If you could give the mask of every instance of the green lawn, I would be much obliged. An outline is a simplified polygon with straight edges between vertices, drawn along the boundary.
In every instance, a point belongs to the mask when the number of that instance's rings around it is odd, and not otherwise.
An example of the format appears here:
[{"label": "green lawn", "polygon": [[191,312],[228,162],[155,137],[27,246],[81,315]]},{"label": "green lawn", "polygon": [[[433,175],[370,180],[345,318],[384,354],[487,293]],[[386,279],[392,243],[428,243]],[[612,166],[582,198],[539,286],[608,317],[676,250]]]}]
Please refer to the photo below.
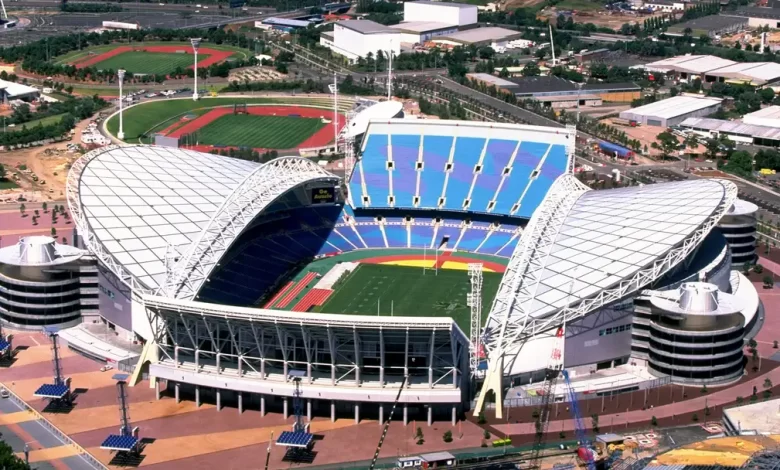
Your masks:
[{"label": "green lawn", "polygon": [[[297,104],[320,105],[324,108],[332,109],[332,105],[326,105],[329,100],[320,98],[294,97],[266,98],[206,98],[196,101],[184,99],[156,100],[129,108],[124,111],[124,130],[127,142],[136,142],[140,136],[146,133],[152,133],[166,128],[182,115],[186,113],[221,106],[246,103],[250,104]],[[113,116],[107,123],[108,131],[115,135],[118,131],[118,116]],[[340,102],[340,109],[344,111],[349,110],[353,104],[346,102]]]},{"label": "green lawn", "polygon": [[[194,58],[193,54],[185,53],[166,53],[134,51],[128,51],[99,62],[94,65],[99,70],[111,70],[126,69],[128,73],[155,74],[167,74],[173,72],[177,67],[186,68],[192,65]],[[210,56],[199,54],[199,60],[204,60]]]},{"label": "green lawn", "polygon": [[[465,333],[470,330],[470,310],[466,303],[466,294],[470,292],[469,276],[465,271],[440,269],[437,276],[433,270],[413,267],[371,264],[361,264],[350,275],[344,283],[319,310],[330,313],[373,315],[377,314],[377,304],[381,316],[390,316],[391,302],[394,315],[401,316],[434,317],[451,317]],[[486,272],[483,275],[483,312],[490,306],[496,294],[503,274]],[[487,315],[483,314],[483,322],[487,319]]]},{"label": "green lawn", "polygon": [[23,126],[29,129],[35,127],[39,124],[46,126],[58,123],[65,114],[59,114],[27,122],[22,124],[18,124],[13,128],[7,128],[7,132],[13,132],[21,130]]},{"label": "green lawn", "polygon": [[233,115],[225,115],[198,130],[197,141],[201,144],[273,149],[290,149],[295,147],[319,130],[325,125],[320,119],[279,116]]}]

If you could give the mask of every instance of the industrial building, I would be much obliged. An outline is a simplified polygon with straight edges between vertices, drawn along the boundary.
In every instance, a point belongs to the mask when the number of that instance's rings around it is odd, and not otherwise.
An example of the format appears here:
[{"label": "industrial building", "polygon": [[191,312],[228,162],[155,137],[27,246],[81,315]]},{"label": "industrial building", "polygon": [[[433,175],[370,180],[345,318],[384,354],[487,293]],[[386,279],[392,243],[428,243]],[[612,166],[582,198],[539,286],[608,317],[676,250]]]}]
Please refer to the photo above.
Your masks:
[{"label": "industrial building", "polygon": [[646,64],[642,66],[638,66],[649,72],[660,72],[674,75],[678,79],[684,81],[691,81],[699,77],[705,83],[704,78],[707,72],[736,64],[736,62],[710,55],[686,55],[682,56],[677,56]]},{"label": "industrial building", "polygon": [[705,75],[705,82],[741,82],[758,87],[775,85],[780,83],[780,64],[773,62],[749,62],[747,63],[737,63],[708,71]]},{"label": "industrial building", "polygon": [[460,27],[476,24],[478,20],[478,9],[476,5],[450,2],[416,1],[404,2],[404,22],[425,22],[434,21],[445,24]]},{"label": "industrial building", "polygon": [[396,55],[400,54],[401,48],[401,31],[369,20],[344,20],[335,24],[332,34],[322,34],[319,43],[354,62],[361,57],[366,57],[369,53],[376,55],[378,51],[382,51],[385,55],[389,53]]},{"label": "industrial building", "polygon": [[95,259],[89,252],[64,244],[57,243],[53,238],[45,236],[28,236],[20,239],[18,243],[0,249],[0,320],[3,324],[22,329],[41,329],[45,327],[67,327],[98,318],[98,272]]},{"label": "industrial building", "polygon": [[518,31],[497,27],[484,27],[464,30],[451,34],[433,39],[434,43],[450,46],[489,46],[494,49],[505,48],[507,44],[511,41],[522,37],[522,33]]},{"label": "industrial building", "polygon": [[290,32],[299,29],[304,29],[313,23],[308,21],[286,18],[279,18],[274,17],[261,20],[255,22],[255,27],[260,29],[269,30],[274,30],[286,32]]},{"label": "industrial building", "polygon": [[0,79],[0,102],[6,103],[11,100],[18,100],[31,101],[40,97],[40,91],[36,88],[19,83],[9,81]]},{"label": "industrial building", "polygon": [[776,7],[772,8],[756,6],[750,7],[745,6],[733,13],[727,13],[730,15],[745,18],[749,27],[754,28],[767,26],[771,29],[780,29],[780,8]]},{"label": "industrial building", "polygon": [[748,19],[742,17],[732,16],[710,15],[680,23],[669,27],[665,34],[671,36],[684,36],[687,29],[691,30],[690,37],[697,38],[703,35],[713,38],[742,31],[748,27]]},{"label": "industrial building", "polygon": [[686,7],[686,3],[681,1],[663,0],[650,0],[652,1],[642,3],[643,8],[652,10],[654,12],[668,12],[683,11]]},{"label": "industrial building", "polygon": [[773,105],[745,115],[743,117],[743,122],[746,124],[760,126],[773,127],[780,130],[780,106]]},{"label": "industrial building", "polygon": [[642,88],[633,83],[589,83],[579,86],[573,82],[554,76],[516,77],[506,79],[485,73],[468,73],[466,77],[477,82],[481,82],[488,86],[493,86],[507,93],[515,94],[519,98],[532,98],[542,101],[549,102],[551,107],[553,102],[560,103],[559,107],[576,107],[577,99],[589,101],[580,105],[595,106],[604,102],[630,102],[640,97]]},{"label": "industrial building", "polygon": [[434,39],[458,34],[460,28],[476,24],[478,8],[474,5],[446,2],[412,1],[404,3],[404,21],[396,25],[386,26],[367,20],[346,20],[336,23],[333,32],[322,32],[320,40],[320,44],[347,58],[353,62],[369,53],[375,54],[380,50],[385,52],[390,51],[399,55],[402,46],[411,47]]},{"label": "industrial building", "polygon": [[747,144],[765,146],[780,147],[780,129],[776,126],[766,126],[746,124],[744,122],[723,120],[707,118],[686,118],[680,125],[680,126],[694,131],[706,137],[712,137],[716,138],[722,135],[736,142]]},{"label": "industrial building", "polygon": [[690,117],[703,117],[716,112],[721,107],[722,99],[717,98],[681,95],[641,106],[620,113],[620,118],[650,126],[667,127],[678,125]]}]

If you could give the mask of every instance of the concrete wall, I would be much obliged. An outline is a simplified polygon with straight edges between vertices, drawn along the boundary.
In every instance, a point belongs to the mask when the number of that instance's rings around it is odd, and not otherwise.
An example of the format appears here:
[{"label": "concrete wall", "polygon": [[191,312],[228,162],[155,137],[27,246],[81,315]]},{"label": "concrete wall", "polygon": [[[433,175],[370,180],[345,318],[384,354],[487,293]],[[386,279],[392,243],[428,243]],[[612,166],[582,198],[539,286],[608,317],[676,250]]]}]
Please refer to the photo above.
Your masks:
[{"label": "concrete wall", "polygon": [[641,93],[640,89],[635,91],[613,92],[602,92],[604,93],[593,92],[590,94],[598,94],[603,101],[610,102],[630,102],[641,97]]},{"label": "concrete wall", "polygon": [[99,287],[98,291],[99,307],[100,316],[123,331],[119,332],[125,337],[129,336],[132,331],[132,304],[129,288],[122,283],[108,270],[104,267],[99,265],[98,270]]},{"label": "concrete wall", "polygon": [[377,50],[387,51],[392,50],[395,55],[400,54],[401,34],[397,32],[377,34],[362,34],[356,31],[340,26],[337,23],[334,28],[334,44],[336,48],[336,53],[340,50],[348,52],[347,56],[351,59],[358,57],[364,57],[370,52],[376,56]]},{"label": "concrete wall", "polygon": [[632,325],[633,317],[630,310],[622,311],[604,309],[610,311],[609,315],[601,313],[592,314],[576,322],[567,328],[564,352],[564,364],[566,368],[592,364],[592,368],[595,372],[597,363],[618,359],[630,355],[631,349],[631,330],[625,328],[621,331],[617,331],[620,326]]},{"label": "concrete wall", "polygon": [[748,20],[748,26],[752,28],[762,27],[764,26],[768,26],[772,29],[780,29],[780,19],[774,19],[754,17],[750,17]]}]

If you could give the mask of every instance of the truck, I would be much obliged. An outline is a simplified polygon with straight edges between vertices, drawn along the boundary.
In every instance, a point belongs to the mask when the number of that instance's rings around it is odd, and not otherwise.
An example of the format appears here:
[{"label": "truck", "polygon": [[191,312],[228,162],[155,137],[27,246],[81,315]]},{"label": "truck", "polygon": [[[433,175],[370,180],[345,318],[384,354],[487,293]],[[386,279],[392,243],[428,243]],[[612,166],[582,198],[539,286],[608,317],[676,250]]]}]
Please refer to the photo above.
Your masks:
[{"label": "truck", "polygon": [[631,127],[638,127],[639,123],[638,122],[634,120],[630,120],[619,118],[614,118],[611,120],[613,124],[622,126]]},{"label": "truck", "polygon": [[599,141],[598,145],[600,150],[604,153],[610,156],[619,158],[628,159],[632,158],[635,154],[629,149],[613,143],[603,141]]}]

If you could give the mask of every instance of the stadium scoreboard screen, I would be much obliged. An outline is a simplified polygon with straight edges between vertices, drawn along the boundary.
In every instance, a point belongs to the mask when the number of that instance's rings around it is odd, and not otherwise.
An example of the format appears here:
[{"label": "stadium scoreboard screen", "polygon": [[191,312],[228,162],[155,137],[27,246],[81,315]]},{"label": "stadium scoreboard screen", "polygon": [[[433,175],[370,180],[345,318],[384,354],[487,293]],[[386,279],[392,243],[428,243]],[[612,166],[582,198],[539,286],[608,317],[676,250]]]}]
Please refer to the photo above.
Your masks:
[{"label": "stadium scoreboard screen", "polygon": [[319,187],[317,188],[313,188],[311,194],[311,200],[312,204],[336,203],[336,189],[333,187]]}]

